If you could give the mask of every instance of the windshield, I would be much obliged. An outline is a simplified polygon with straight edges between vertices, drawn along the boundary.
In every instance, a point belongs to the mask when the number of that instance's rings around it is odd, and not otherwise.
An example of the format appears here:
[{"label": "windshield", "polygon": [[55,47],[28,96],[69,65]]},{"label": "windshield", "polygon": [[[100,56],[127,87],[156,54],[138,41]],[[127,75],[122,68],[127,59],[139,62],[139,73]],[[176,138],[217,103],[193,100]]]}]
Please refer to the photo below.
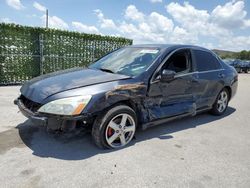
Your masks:
[{"label": "windshield", "polygon": [[158,48],[147,48],[137,47],[139,48],[133,47],[125,47],[111,53],[105,56],[88,67],[91,68],[98,69],[104,71],[120,74],[131,76],[136,76],[140,74],[146,70],[159,55],[160,51]]}]

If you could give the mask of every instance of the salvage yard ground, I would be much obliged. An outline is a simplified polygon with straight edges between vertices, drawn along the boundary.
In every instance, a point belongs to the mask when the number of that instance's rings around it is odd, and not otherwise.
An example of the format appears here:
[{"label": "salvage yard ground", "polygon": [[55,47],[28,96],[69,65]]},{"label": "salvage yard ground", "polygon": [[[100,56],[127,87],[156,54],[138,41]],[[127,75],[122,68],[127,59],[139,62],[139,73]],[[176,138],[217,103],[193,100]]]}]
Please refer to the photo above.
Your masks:
[{"label": "salvage yard ground", "polygon": [[238,93],[232,100],[226,113],[223,117],[216,117],[205,113],[192,118],[187,118],[151,128],[145,131],[138,131],[136,137],[128,147],[120,150],[100,150],[93,143],[89,134],[81,134],[75,137],[68,135],[63,136],[47,134],[44,128],[33,125],[19,113],[13,101],[18,95],[20,87],[15,86],[9,87],[0,87],[0,187],[120,187],[189,187],[193,188],[200,187],[250,187],[250,74],[240,74]]}]

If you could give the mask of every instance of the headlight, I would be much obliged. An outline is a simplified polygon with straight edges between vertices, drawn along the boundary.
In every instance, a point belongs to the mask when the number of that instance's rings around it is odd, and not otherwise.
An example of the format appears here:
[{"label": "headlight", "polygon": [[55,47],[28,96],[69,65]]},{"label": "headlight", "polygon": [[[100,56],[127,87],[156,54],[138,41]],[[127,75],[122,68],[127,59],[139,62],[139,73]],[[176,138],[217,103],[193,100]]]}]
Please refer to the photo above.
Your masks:
[{"label": "headlight", "polygon": [[65,98],[56,100],[48,103],[39,108],[38,112],[53,114],[62,115],[79,115],[91,99],[91,95],[87,95],[89,96],[81,96]]}]

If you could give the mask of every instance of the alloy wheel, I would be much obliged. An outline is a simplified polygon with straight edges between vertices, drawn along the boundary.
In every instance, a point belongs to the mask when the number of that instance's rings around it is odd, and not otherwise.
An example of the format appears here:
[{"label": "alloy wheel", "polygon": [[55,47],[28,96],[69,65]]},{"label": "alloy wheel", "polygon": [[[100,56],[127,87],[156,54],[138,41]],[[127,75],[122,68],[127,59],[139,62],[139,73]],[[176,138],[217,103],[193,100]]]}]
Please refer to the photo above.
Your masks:
[{"label": "alloy wheel", "polygon": [[228,101],[228,95],[226,91],[222,91],[219,96],[217,102],[217,110],[220,112],[222,112],[226,109]]},{"label": "alloy wheel", "polygon": [[113,148],[117,148],[122,147],[128,144],[132,139],[134,135],[136,127],[135,122],[132,116],[128,114],[124,113],[117,115],[110,120],[106,128],[105,135],[105,137],[107,144]]}]

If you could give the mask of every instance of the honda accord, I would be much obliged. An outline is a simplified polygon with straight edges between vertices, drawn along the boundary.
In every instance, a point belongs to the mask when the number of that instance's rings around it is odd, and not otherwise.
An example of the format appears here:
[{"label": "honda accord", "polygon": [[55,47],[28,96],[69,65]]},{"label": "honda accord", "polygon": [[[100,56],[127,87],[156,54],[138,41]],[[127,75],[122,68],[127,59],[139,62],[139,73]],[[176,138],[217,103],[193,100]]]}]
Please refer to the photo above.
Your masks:
[{"label": "honda accord", "polygon": [[86,68],[76,68],[48,74],[37,77],[25,83],[20,89],[21,94],[14,102],[19,108],[22,113],[38,125],[42,124],[46,126],[48,130],[55,130],[64,132],[73,131],[82,127],[90,127],[93,139],[97,146],[104,148],[120,148],[126,146],[133,138],[137,129],[140,128],[145,129],[152,126],[165,123],[171,120],[188,116],[193,116],[200,112],[209,111],[215,115],[221,115],[226,111],[229,101],[236,93],[238,81],[238,75],[234,68],[223,62],[216,54],[209,50],[198,46],[182,45],[134,45],[115,50],[95,62]]}]

